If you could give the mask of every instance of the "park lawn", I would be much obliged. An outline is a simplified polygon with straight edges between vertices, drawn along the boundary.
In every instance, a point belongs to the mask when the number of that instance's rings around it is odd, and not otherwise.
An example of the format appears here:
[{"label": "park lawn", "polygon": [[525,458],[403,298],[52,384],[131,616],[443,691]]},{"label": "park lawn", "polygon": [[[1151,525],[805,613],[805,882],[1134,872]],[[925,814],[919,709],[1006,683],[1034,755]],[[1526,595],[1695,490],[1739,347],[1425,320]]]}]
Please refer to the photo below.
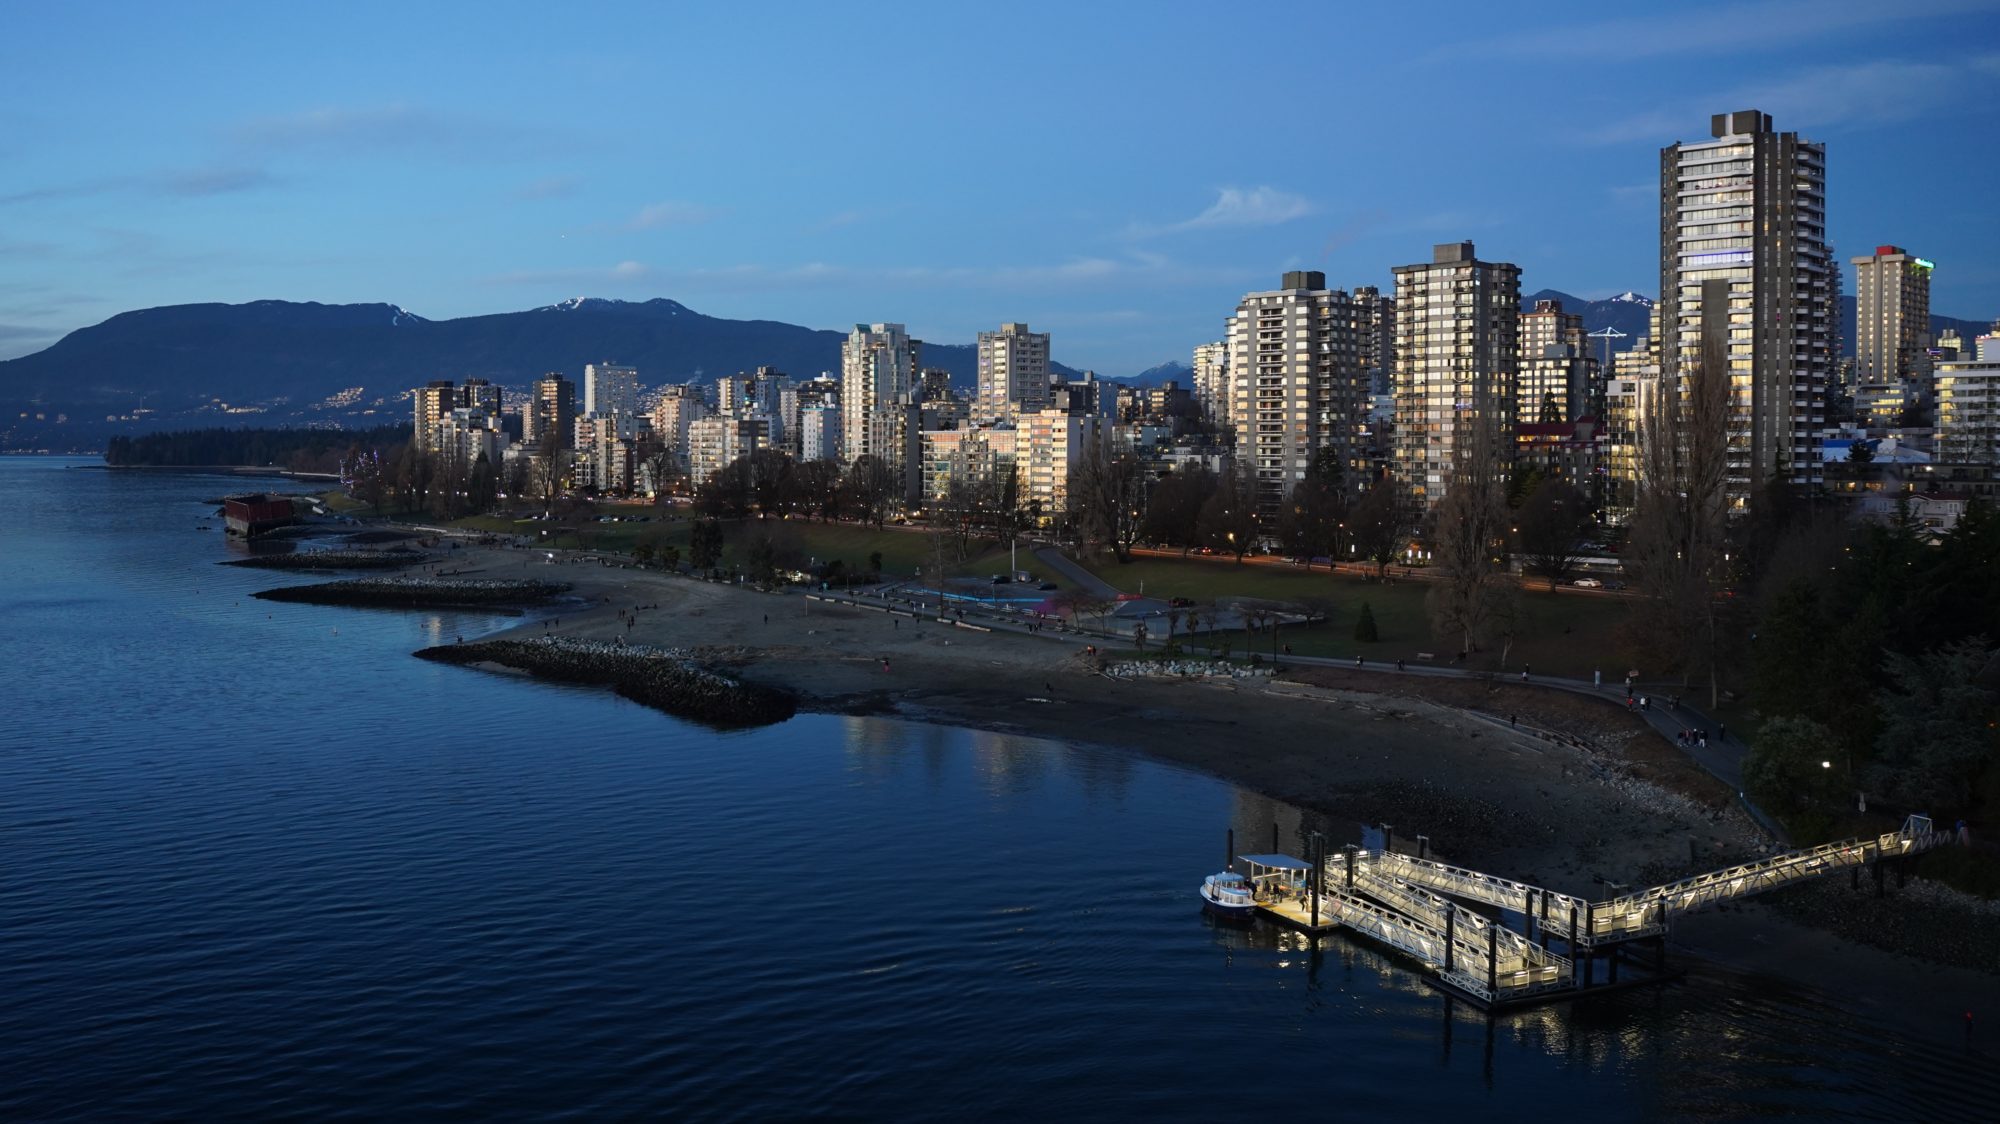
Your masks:
[{"label": "park lawn", "polygon": [[[1309,604],[1329,615],[1325,625],[1282,627],[1280,641],[1302,655],[1415,661],[1419,652],[1430,652],[1446,665],[1458,647],[1456,638],[1436,638],[1430,630],[1427,597],[1433,583],[1419,580],[1370,581],[1357,574],[1279,565],[1236,564],[1230,559],[1141,557],[1122,565],[1108,558],[1084,564],[1120,591],[1146,594],[1157,597],[1188,597],[1202,604],[1229,597],[1250,597]],[[1608,681],[1622,678],[1625,668],[1616,633],[1629,611],[1621,599],[1565,592],[1553,594],[1536,584],[1520,590],[1521,621],[1504,669],[1499,665],[1500,645],[1488,644],[1467,663],[1472,668],[1518,673],[1524,663],[1535,673],[1587,679],[1600,670]],[[1353,639],[1362,603],[1368,604],[1380,638],[1371,644]],[[1237,651],[1244,650],[1245,637],[1239,631],[1232,639]],[[1258,650],[1269,648],[1268,635],[1256,637]]]}]

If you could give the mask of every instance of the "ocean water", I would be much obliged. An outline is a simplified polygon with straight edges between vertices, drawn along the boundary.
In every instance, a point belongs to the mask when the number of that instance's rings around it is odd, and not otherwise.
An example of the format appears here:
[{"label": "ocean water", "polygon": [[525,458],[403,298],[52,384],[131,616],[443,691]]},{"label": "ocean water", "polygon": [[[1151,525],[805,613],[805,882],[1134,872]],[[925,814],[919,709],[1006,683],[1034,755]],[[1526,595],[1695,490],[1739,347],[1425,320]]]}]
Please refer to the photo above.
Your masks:
[{"label": "ocean water", "polygon": [[1704,968],[1684,983],[1489,1018],[1446,1001],[1388,956],[1341,941],[1215,926],[1200,915],[1193,887],[1219,864],[1224,827],[1260,850],[1274,824],[1295,840],[1301,813],[1211,779],[1104,749],[886,720],[807,715],[762,731],[716,734],[592,691],[414,661],[414,648],[506,627],[507,617],[265,604],[249,593],[314,577],[215,566],[234,552],[202,501],[232,487],[216,477],[104,473],[76,460],[0,458],[0,670],[0,1119],[472,1118],[1203,1119],[1278,1111],[1333,1118],[1596,1113],[1612,1118],[1987,1116],[2000,1090],[1983,1061],[1919,1046],[1844,1012],[1818,992]]}]

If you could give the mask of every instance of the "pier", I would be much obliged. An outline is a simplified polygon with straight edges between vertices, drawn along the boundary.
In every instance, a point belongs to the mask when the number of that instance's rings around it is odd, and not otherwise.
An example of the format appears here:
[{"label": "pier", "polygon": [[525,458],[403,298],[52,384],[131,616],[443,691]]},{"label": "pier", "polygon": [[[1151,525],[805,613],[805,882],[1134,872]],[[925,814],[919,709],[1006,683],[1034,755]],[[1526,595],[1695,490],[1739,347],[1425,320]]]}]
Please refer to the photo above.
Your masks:
[{"label": "pier", "polygon": [[[1953,838],[1925,817],[1912,815],[1898,831],[1792,851],[1602,900],[1586,899],[1437,861],[1419,836],[1420,855],[1398,853],[1387,826],[1380,850],[1349,846],[1329,857],[1321,835],[1312,836],[1308,860],[1276,854],[1238,856],[1230,835],[1230,867],[1241,860],[1263,887],[1256,903],[1258,915],[1316,936],[1341,931],[1386,947],[1415,962],[1432,985],[1489,1010],[1568,998],[1585,993],[1672,978],[1663,944],[1672,918],[1848,869],[1858,890],[1863,869],[1872,868],[1877,894],[1882,892],[1887,864],[1940,847]],[[1606,961],[1605,979],[1597,979],[1598,960]]]}]

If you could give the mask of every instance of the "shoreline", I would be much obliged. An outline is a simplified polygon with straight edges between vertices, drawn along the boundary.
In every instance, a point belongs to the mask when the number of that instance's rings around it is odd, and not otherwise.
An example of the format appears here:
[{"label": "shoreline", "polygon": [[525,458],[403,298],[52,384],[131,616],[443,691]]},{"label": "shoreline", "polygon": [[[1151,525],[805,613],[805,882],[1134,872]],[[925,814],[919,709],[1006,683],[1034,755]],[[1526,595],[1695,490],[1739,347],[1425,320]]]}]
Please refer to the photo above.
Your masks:
[{"label": "shoreline", "polygon": [[[802,712],[884,717],[1103,746],[1190,770],[1304,810],[1337,838],[1352,838],[1361,824],[1392,823],[1400,836],[1429,835],[1435,850],[1476,869],[1586,897],[1603,897],[1597,876],[1628,882],[1665,867],[1710,869],[1755,856],[1763,836],[1726,794],[1713,803],[1700,798],[1701,768],[1619,709],[1578,697],[1558,730],[1582,720],[1594,737],[1545,742],[1471,710],[1402,693],[1307,681],[1317,676],[1196,681],[1101,676],[1081,653],[1087,639],[959,629],[927,620],[665,574],[570,552],[559,562],[503,547],[467,547],[484,572],[567,582],[583,605],[563,608],[559,628],[537,617],[481,638],[499,640],[548,635],[685,650],[700,663],[751,684],[793,692]],[[1732,969],[1758,972],[1812,988],[1932,1043],[1962,1046],[1964,1010],[2000,1012],[2000,973],[1946,967],[1912,955],[1854,943],[1755,900],[1675,921],[1669,949]]]}]

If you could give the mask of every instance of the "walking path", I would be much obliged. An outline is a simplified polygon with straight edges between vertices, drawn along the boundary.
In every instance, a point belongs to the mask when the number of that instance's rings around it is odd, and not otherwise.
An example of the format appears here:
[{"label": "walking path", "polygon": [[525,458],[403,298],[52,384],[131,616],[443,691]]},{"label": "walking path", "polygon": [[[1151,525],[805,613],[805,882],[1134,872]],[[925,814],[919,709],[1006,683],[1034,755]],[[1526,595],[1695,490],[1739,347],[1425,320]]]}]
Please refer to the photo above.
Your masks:
[{"label": "walking path", "polygon": [[[1788,839],[1779,823],[1749,800],[1744,790],[1742,764],[1747,747],[1737,738],[1724,736],[1723,725],[1686,701],[1673,708],[1670,693],[1655,686],[1636,684],[1628,692],[1621,678],[1601,684],[1563,677],[1527,674],[1513,677],[1526,684],[1623,703],[1628,699],[1647,698],[1649,706],[1631,706],[1655,731],[1672,741],[1692,760],[1735,792],[1747,813],[1773,838],[1785,843]],[[1382,675],[1494,681],[1509,678],[1505,673],[1441,666],[1402,664],[1361,654],[1354,658],[1289,655],[1271,657],[1275,663],[1363,670]],[[1108,601],[1119,597],[1119,591],[1051,545],[1034,548],[1035,557],[1092,595]],[[970,605],[964,608],[990,627],[1027,633],[1029,617]],[[1129,640],[1128,630],[1038,629],[1036,634],[1048,639],[1063,640],[1063,633],[1104,636],[1108,639]],[[1679,735],[1689,729],[1708,733],[1708,745],[1681,743]],[[883,590],[889,600],[897,596],[892,590]]]},{"label": "walking path", "polygon": [[1076,562],[1066,557],[1058,548],[1051,546],[1041,546],[1034,549],[1035,556],[1052,569],[1056,570],[1091,596],[1107,600],[1115,600],[1121,592]]}]

